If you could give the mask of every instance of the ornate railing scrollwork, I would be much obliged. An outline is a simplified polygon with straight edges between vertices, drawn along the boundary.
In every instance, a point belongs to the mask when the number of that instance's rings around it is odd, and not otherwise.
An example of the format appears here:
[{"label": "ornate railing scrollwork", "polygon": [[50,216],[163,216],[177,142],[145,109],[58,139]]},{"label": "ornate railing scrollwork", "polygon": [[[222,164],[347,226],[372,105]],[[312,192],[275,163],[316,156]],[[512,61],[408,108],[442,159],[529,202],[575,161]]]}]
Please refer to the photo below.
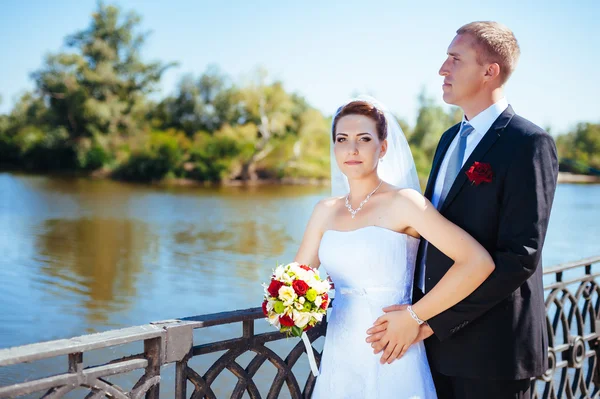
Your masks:
[{"label": "ornate railing scrollwork", "polygon": [[600,273],[592,271],[592,266],[600,262],[600,256],[549,268],[544,271],[546,298],[546,316],[549,342],[548,369],[544,375],[532,382],[534,389],[534,398],[541,399],[581,398],[600,398],[600,369],[597,364],[600,357],[599,335],[600,329],[600,290],[597,280]]},{"label": "ornate railing scrollwork", "polygon": [[[259,389],[253,378],[260,368],[267,363],[273,364],[277,371],[275,377],[268,389],[266,398],[279,398],[285,386],[287,396],[294,398],[310,398],[316,379],[310,372],[304,382],[300,382],[292,369],[305,352],[304,344],[299,339],[285,357],[264,345],[269,342],[280,340],[286,336],[278,332],[267,332],[259,334],[254,334],[254,320],[265,318],[260,308],[241,311],[223,313],[219,316],[214,315],[196,316],[183,319],[184,321],[196,323],[193,328],[200,328],[240,321],[243,325],[243,336],[239,338],[194,346],[189,355],[184,358],[178,368],[176,385],[182,388],[176,393],[182,398],[187,397],[186,386],[187,380],[193,384],[194,389],[189,398],[217,398],[211,386],[221,373],[227,370],[237,377],[238,381],[233,390],[230,398],[241,398],[247,393],[252,398],[262,398]],[[202,376],[188,365],[189,360],[194,357],[223,351],[227,351],[217,359]],[[325,334],[326,322],[318,327],[311,330],[307,333],[312,343]],[[237,363],[237,357],[249,352],[256,353],[246,368]],[[321,354],[313,347],[316,362],[320,364]],[[221,319],[219,323],[214,320]]]}]

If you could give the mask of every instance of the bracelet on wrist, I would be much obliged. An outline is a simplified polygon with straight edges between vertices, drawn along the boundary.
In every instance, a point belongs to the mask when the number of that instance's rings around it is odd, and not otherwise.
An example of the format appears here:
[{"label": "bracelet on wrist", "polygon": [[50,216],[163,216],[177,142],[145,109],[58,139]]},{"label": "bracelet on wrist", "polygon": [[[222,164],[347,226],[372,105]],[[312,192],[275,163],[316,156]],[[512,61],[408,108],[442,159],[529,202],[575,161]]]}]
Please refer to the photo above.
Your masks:
[{"label": "bracelet on wrist", "polygon": [[425,322],[425,321],[420,319],[414,311],[413,312],[412,306],[408,306],[407,309],[407,310],[412,318],[420,325],[424,324]]}]

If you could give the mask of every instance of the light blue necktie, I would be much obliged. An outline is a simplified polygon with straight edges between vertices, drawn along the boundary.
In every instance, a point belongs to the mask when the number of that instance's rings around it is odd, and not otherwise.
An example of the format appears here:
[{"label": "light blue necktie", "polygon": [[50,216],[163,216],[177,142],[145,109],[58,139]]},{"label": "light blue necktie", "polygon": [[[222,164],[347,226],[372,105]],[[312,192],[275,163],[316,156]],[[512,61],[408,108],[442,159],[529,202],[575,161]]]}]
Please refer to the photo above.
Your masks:
[{"label": "light blue necktie", "polygon": [[[457,144],[450,156],[447,166],[441,193],[437,205],[437,209],[440,210],[450,189],[463,166],[463,160],[465,153],[468,136],[475,130],[468,122],[464,122],[462,126]],[[426,258],[428,243],[426,241],[422,247],[423,252],[421,258],[420,270],[418,285],[425,294],[425,278]]]},{"label": "light blue necktie", "polygon": [[438,202],[437,207],[438,211],[442,206],[450,189],[463,166],[463,160],[466,148],[467,140],[468,136],[475,130],[468,122],[464,122],[462,126],[458,142],[451,155],[448,162],[445,176],[444,177],[443,187]]}]

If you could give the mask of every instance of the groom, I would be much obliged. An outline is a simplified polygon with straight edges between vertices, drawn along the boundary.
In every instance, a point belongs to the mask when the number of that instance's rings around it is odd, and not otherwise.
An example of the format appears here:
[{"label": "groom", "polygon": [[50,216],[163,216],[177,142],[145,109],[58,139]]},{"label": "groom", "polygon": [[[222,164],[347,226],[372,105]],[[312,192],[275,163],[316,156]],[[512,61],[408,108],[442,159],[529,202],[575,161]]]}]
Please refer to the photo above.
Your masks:
[{"label": "groom", "polygon": [[[548,341],[546,327],[541,255],[556,186],[558,169],[556,149],[552,138],[542,129],[515,113],[504,97],[503,88],[514,69],[520,53],[516,38],[508,28],[495,22],[473,22],[460,28],[448,49],[447,58],[438,72],[443,78],[443,98],[446,103],[460,106],[464,113],[463,121],[447,130],[441,138],[436,151],[425,195],[442,215],[468,232],[488,250],[495,262],[495,271],[478,289],[461,302],[422,324],[418,339],[425,339],[428,357],[439,398],[489,399],[530,398],[530,379],[546,372]],[[434,287],[454,262],[432,245],[422,240],[416,265],[414,302]],[[377,353],[384,350],[379,340],[384,333],[372,328],[368,339]],[[389,360],[390,353],[383,351],[382,360]],[[398,306],[384,309],[388,311],[398,311]]]}]

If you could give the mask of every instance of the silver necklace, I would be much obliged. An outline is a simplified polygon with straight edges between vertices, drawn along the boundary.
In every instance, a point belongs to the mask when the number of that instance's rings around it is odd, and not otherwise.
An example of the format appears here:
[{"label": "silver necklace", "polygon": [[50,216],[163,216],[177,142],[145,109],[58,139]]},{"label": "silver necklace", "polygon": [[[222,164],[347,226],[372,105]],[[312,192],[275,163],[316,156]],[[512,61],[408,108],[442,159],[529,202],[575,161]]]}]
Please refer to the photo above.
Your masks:
[{"label": "silver necklace", "polygon": [[378,186],[369,194],[366,197],[359,205],[357,209],[353,209],[349,202],[349,195],[350,193],[347,194],[345,201],[345,205],[348,210],[351,214],[352,215],[352,219],[354,219],[356,215],[363,207],[368,201],[373,194],[377,191],[382,184],[384,180],[380,180],[380,182]]}]

